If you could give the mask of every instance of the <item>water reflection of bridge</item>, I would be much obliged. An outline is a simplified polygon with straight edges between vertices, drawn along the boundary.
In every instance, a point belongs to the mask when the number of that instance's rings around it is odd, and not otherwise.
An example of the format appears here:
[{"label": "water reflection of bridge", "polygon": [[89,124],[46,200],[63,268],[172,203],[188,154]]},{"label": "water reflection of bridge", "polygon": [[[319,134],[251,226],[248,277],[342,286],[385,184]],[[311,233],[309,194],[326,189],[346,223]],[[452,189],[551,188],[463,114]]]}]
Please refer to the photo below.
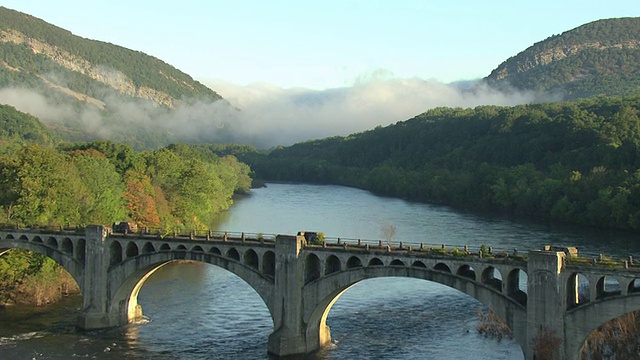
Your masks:
[{"label": "water reflection of bridge", "polygon": [[522,346],[526,359],[533,359],[533,339],[547,329],[563,340],[558,350],[560,358],[576,360],[588,334],[604,322],[640,308],[640,267],[635,267],[632,260],[616,261],[605,258],[583,258],[562,249],[533,250],[525,254],[481,248],[433,246],[334,239],[322,245],[308,244],[304,237],[287,235],[268,236],[222,233],[164,237],[148,234],[109,234],[102,226],[90,226],[84,229],[53,231],[42,229],[0,229],[0,253],[13,248],[20,248],[44,254],[63,266],[78,283],[84,297],[83,311],[79,314],[78,326],[85,329],[96,329],[127,324],[143,315],[136,297],[145,280],[157,269],[175,260],[192,260],[219,266],[239,276],[257,292],[269,309],[275,328],[268,341],[269,353],[287,355],[313,352],[331,341],[326,321],[330,309],[340,295],[357,282],[374,277],[408,277],[433,281],[452,287],[477,299],[501,317],[511,329],[516,340]]}]

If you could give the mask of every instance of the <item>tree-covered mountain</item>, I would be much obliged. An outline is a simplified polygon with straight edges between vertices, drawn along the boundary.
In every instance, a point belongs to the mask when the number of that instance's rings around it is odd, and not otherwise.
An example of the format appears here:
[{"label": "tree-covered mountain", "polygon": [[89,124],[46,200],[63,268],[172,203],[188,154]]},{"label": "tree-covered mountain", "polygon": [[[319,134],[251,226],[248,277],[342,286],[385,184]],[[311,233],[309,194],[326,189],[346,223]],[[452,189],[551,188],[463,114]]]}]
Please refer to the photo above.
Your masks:
[{"label": "tree-covered mountain", "polygon": [[19,145],[23,145],[27,143],[34,142],[52,145],[56,139],[49,129],[48,129],[34,117],[28,114],[23,113],[8,105],[4,105],[0,104],[0,144],[0,148],[5,148],[7,144]]},{"label": "tree-covered mountain", "polygon": [[83,38],[32,16],[0,6],[0,103],[7,103],[38,117],[65,140],[87,140],[105,138],[128,143],[138,148],[155,147],[177,141],[191,140],[195,142],[219,140],[224,137],[224,114],[236,111],[215,92],[169,64],[146,54],[108,43]]},{"label": "tree-covered mountain", "polygon": [[436,108],[409,120],[344,137],[336,137],[310,141],[276,149],[266,156],[239,154],[240,159],[249,162],[259,178],[270,180],[331,183],[360,187],[381,194],[421,201],[440,203],[478,210],[528,216],[571,223],[609,228],[640,230],[640,97],[628,98],[597,98],[575,102],[536,104],[511,107],[483,106],[472,109]]},{"label": "tree-covered mountain", "polygon": [[572,100],[602,95],[609,96],[624,96],[640,94],[640,18],[615,18],[595,21],[565,32],[559,35],[555,35],[537,43],[502,63],[484,79],[492,86],[503,89],[514,88],[518,90],[528,90],[540,93],[540,99],[545,100],[555,99]]}]

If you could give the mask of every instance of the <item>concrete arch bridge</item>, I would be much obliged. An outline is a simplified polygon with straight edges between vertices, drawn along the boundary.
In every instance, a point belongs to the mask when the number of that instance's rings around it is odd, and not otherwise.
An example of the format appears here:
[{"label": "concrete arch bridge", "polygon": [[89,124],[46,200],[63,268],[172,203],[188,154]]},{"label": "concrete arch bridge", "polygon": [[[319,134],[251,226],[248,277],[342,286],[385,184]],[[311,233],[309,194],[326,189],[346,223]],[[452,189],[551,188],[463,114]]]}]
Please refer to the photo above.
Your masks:
[{"label": "concrete arch bridge", "polygon": [[640,270],[631,259],[621,262],[608,259],[588,259],[580,257],[574,249],[548,247],[521,255],[439,247],[416,247],[344,240],[316,245],[308,243],[303,236],[284,235],[270,236],[247,236],[243,234],[215,234],[162,237],[147,233],[111,234],[103,226],[89,226],[81,229],[67,230],[27,229],[0,229],[0,254],[14,248],[25,249],[46,255],[65,268],[78,284],[83,296],[83,308],[78,317],[78,327],[89,330],[124,325],[141,317],[142,310],[137,300],[138,293],[147,278],[160,267],[177,260],[190,260],[217,265],[237,275],[253,288],[266,304],[275,326],[268,340],[268,352],[281,356],[311,353],[330,343],[331,337],[326,321],[330,309],[340,295],[362,280],[379,277],[406,277],[438,282],[474,297],[501,317],[512,331],[515,339],[522,347],[526,360],[534,357],[534,338],[548,329],[563,341],[557,351],[561,359],[578,359],[586,338],[594,329],[609,320],[640,308]]}]

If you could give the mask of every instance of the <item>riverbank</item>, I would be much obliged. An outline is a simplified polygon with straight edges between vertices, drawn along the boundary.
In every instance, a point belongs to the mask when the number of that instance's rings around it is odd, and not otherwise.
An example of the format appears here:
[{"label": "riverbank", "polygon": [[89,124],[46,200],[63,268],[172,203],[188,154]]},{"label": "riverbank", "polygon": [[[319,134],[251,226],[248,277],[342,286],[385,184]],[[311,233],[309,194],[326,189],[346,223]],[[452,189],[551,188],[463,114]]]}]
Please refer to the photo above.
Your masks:
[{"label": "riverbank", "polygon": [[57,302],[69,295],[79,293],[78,285],[71,275],[53,260],[41,255],[22,250],[14,250],[0,257],[0,306],[8,306],[16,304],[34,306],[40,306]]}]

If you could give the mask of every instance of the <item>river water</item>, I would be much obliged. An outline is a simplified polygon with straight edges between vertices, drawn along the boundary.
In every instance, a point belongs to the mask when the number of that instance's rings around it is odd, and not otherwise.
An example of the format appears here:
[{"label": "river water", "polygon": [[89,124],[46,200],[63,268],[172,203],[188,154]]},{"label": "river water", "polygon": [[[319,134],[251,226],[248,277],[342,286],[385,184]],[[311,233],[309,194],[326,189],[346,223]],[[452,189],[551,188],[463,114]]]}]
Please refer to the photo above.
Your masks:
[{"label": "river water", "polygon": [[[212,265],[191,263],[165,266],[151,276],[140,290],[139,302],[148,321],[117,328],[87,332],[76,330],[74,326],[81,300],[79,296],[69,298],[59,304],[35,309],[15,306],[0,310],[0,359],[245,359],[267,359],[267,338],[274,328],[267,309],[256,293],[238,277]],[[254,189],[249,196],[238,199],[230,211],[221,216],[217,225],[218,229],[233,232],[275,234],[279,233],[294,234],[299,230],[322,231],[329,237],[371,240],[384,238],[383,228],[396,227],[392,240],[415,244],[482,245],[524,251],[547,244],[576,245],[582,253],[605,253],[619,256],[640,255],[640,246],[635,235],[513,221],[505,218],[458,212],[446,207],[408,202],[403,200],[375,196],[365,191],[346,187],[299,184],[267,184],[266,188]],[[333,345],[303,359],[314,360],[349,359],[523,359],[522,350],[512,339],[487,339],[477,333],[479,302],[464,294],[439,284],[417,279],[383,278],[366,280],[349,289],[334,305],[326,321],[331,329]]]}]

